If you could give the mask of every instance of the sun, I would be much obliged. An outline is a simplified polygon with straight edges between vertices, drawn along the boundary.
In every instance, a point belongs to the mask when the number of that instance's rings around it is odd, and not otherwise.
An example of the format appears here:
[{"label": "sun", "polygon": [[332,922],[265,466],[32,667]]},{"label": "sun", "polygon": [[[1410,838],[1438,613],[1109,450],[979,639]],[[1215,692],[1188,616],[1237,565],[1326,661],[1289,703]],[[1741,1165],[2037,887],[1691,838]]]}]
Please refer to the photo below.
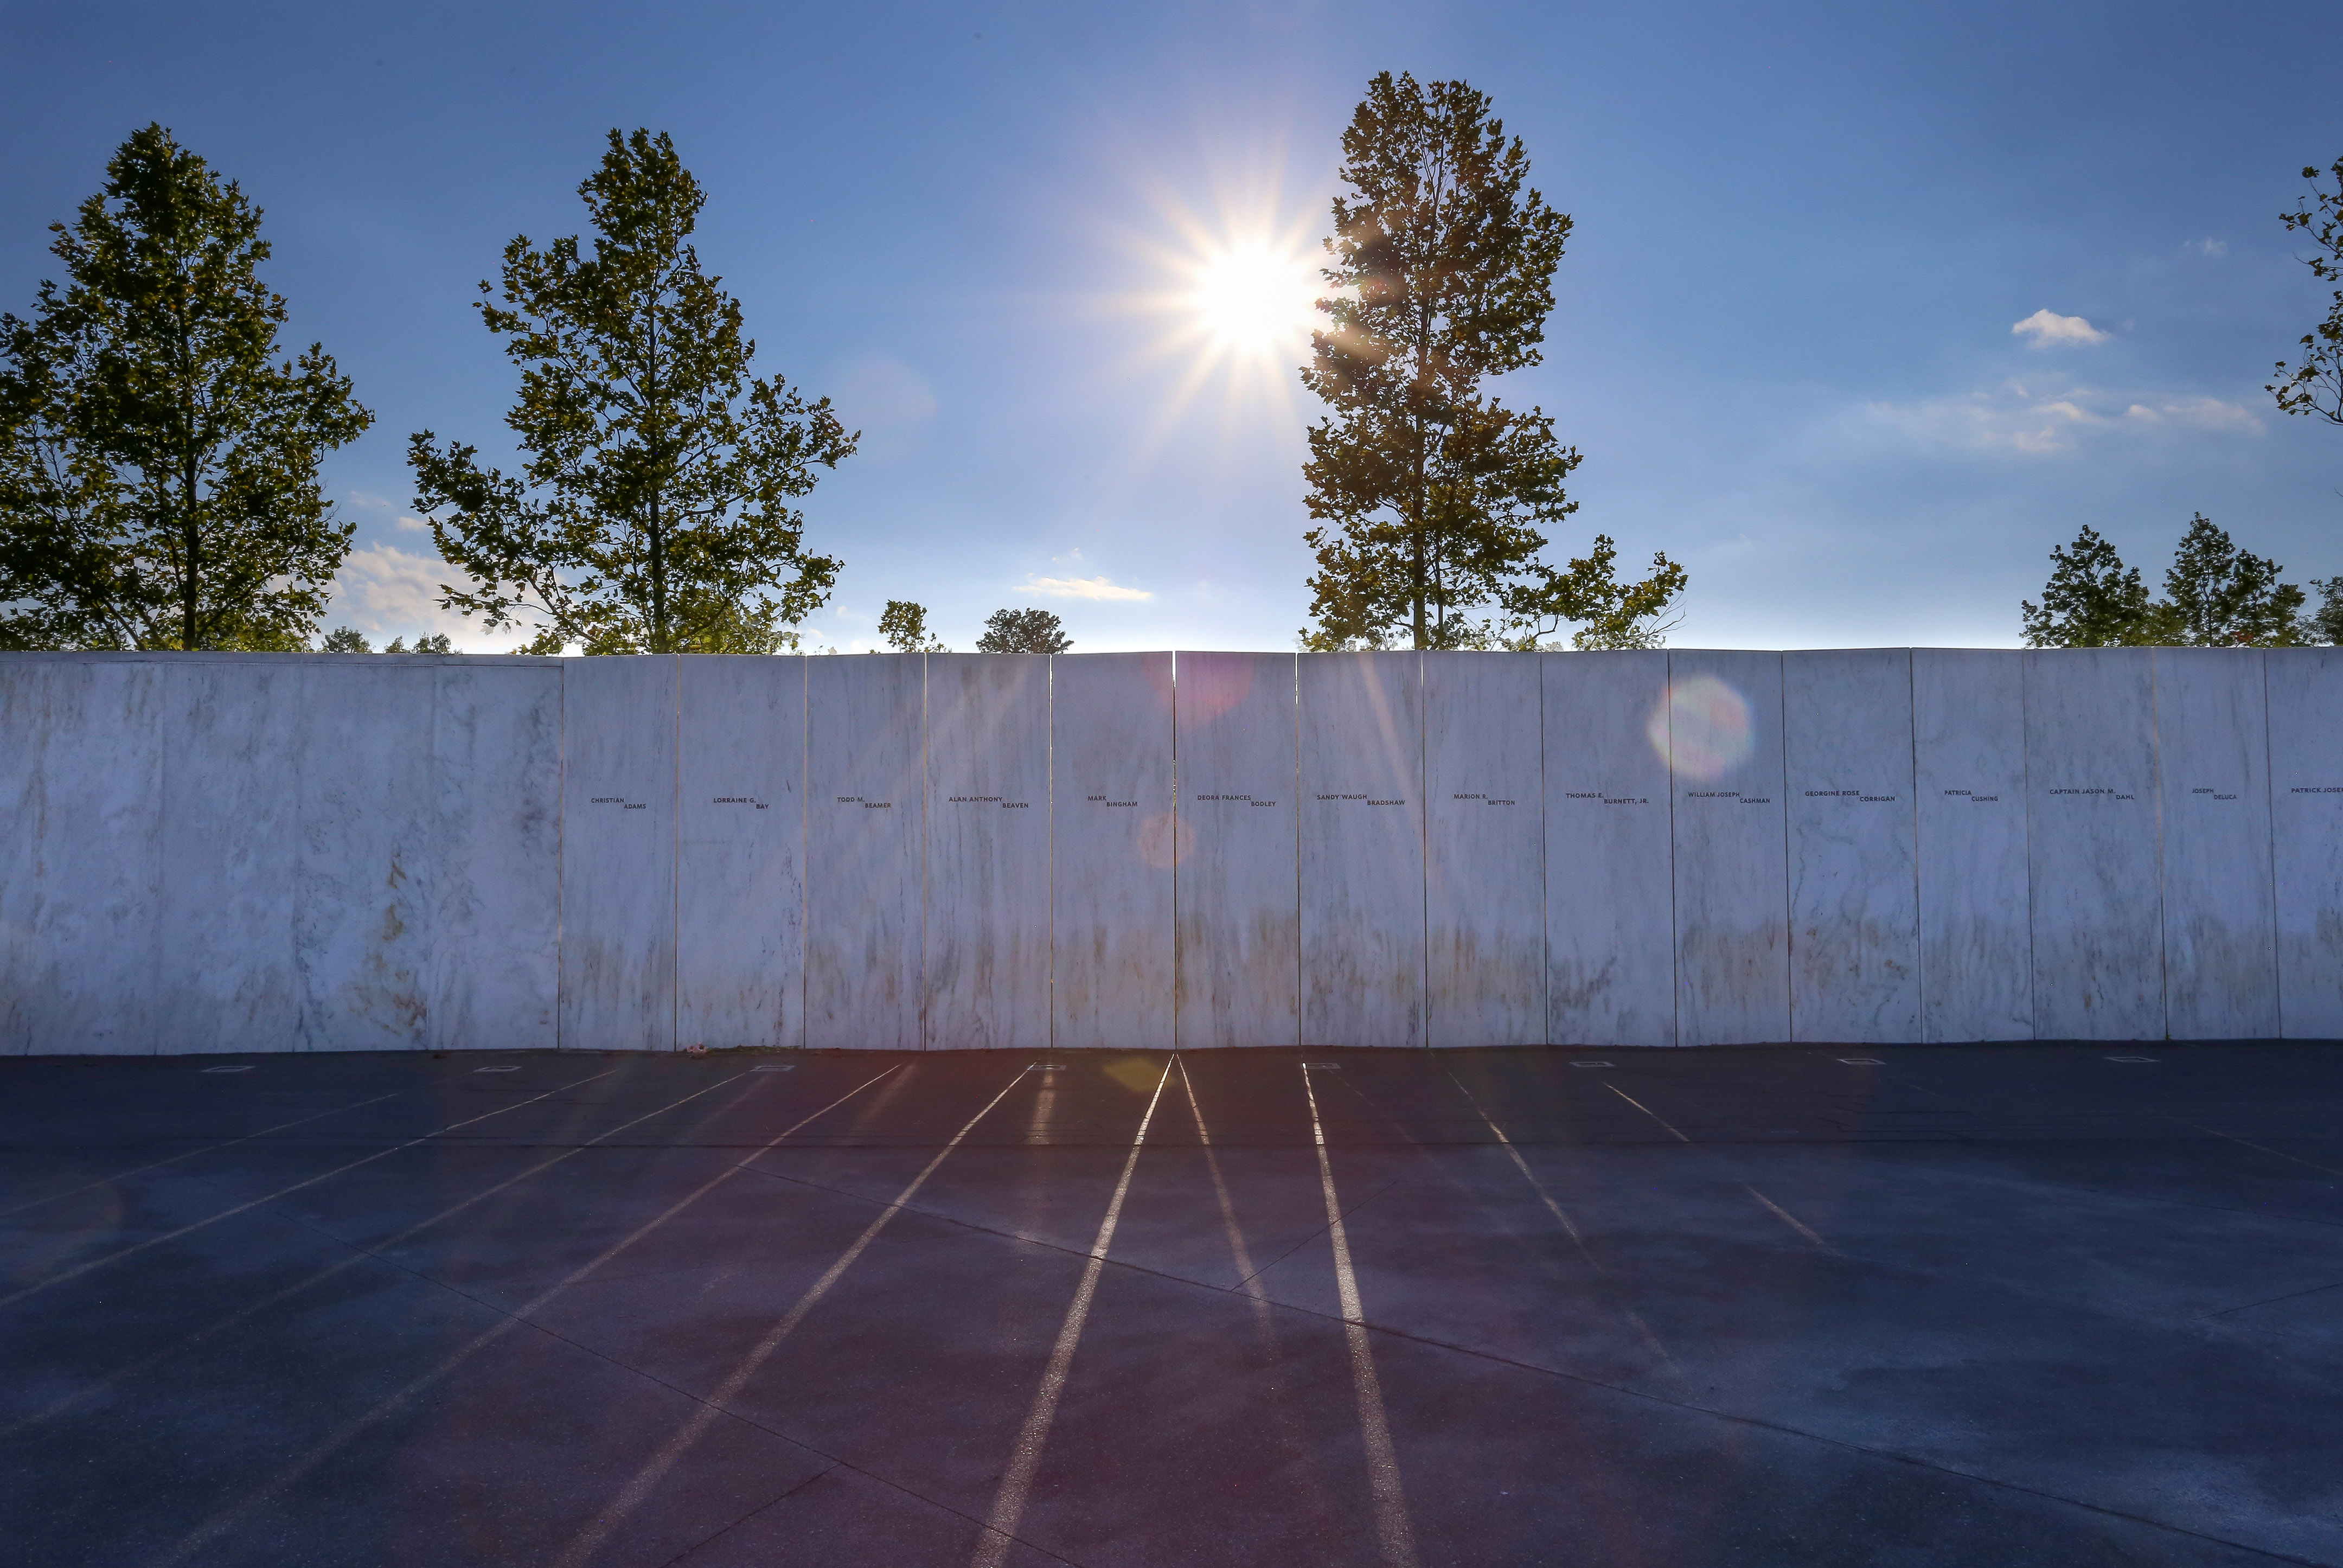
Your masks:
[{"label": "sun", "polygon": [[1301,353],[1317,317],[1318,281],[1309,257],[1298,248],[1262,239],[1243,239],[1212,246],[1190,263],[1193,283],[1184,302],[1201,336],[1217,355],[1254,359],[1288,359]]}]

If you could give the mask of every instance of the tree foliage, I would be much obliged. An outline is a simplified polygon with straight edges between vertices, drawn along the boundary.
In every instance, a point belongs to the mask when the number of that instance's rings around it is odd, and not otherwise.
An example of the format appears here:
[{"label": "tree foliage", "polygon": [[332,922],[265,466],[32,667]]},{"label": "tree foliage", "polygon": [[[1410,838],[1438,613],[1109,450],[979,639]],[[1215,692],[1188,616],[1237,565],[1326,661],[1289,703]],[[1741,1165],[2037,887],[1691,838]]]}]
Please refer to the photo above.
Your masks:
[{"label": "tree foliage", "polygon": [[83,204],[71,225],[51,225],[67,283],[42,282],[33,320],[0,317],[0,646],[152,649],[305,649],[353,534],[322,493],[321,456],[356,438],[372,420],[320,344],[287,361],[277,357],[287,306],[257,276],[271,249],[259,236],[262,213],[157,123],[135,133],[108,161],[104,189]]},{"label": "tree foliage", "polygon": [[430,518],[440,554],[473,579],[469,589],[443,588],[442,605],[498,625],[536,625],[532,652],[578,646],[588,652],[762,652],[794,644],[786,630],[827,599],[840,563],[803,549],[803,516],[789,505],[856,447],[825,398],[810,401],[781,377],[756,378],[739,304],[703,269],[689,239],[706,198],[665,134],[612,132],[600,167],[578,187],[596,234],[589,256],[573,236],[538,249],[522,235],[506,247],[500,293],[483,282],[480,317],[521,371],[521,390],[507,421],[528,458],[517,477],[482,465],[475,447],[417,433],[409,444],[418,510]]},{"label": "tree foliage", "polygon": [[917,602],[890,600],[886,604],[878,624],[880,634],[896,652],[949,652],[941,641],[930,634],[926,625],[926,608]]},{"label": "tree foliage", "polygon": [[1529,188],[1526,149],[1490,115],[1490,98],[1463,83],[1384,75],[1375,76],[1342,139],[1343,195],[1333,200],[1325,329],[1315,333],[1303,382],[1331,410],[1309,431],[1308,508],[1320,524],[1304,536],[1317,558],[1308,647],[1382,646],[1404,635],[1416,648],[1475,646],[1488,632],[1470,613],[1528,574],[1546,541],[1541,531],[1575,510],[1563,487],[1581,456],[1560,445],[1543,409],[1509,410],[1486,387],[1491,378],[1540,364],[1544,321],[1553,307],[1552,280],[1572,224]]},{"label": "tree foliage", "polygon": [[2331,193],[2318,184],[2321,171],[2308,166],[2301,172],[2312,187],[2295,210],[2278,215],[2288,231],[2307,235],[2318,248],[2303,260],[2319,281],[2338,284],[2327,317],[2299,340],[2299,364],[2276,363],[2277,382],[2267,386],[2284,412],[2321,417],[2343,426],[2343,157],[2338,157],[2328,172],[2337,183]]},{"label": "tree foliage", "polygon": [[2052,549],[2053,568],[2041,605],[2021,601],[2025,641],[2029,647],[2178,646],[2288,646],[2322,638],[2319,618],[2300,616],[2307,596],[2302,588],[2281,581],[2282,566],[2237,548],[2227,532],[2198,513],[2186,531],[2165,578],[2166,598],[2152,599],[2137,568],[2126,567],[2112,543],[2086,525],[2072,546]]},{"label": "tree foliage", "polygon": [[1572,559],[1563,571],[1542,570],[1540,581],[1513,590],[1506,598],[1515,630],[1506,646],[1523,649],[1560,645],[1547,642],[1564,625],[1577,623],[1569,646],[1582,651],[1656,648],[1663,646],[1680,617],[1670,617],[1687,582],[1687,573],[1661,552],[1654,554],[1651,576],[1635,583],[1622,583],[1616,576],[1616,546],[1607,535],[1596,535],[1589,557]]},{"label": "tree foliage", "polygon": [[985,630],[976,645],[978,652],[1058,654],[1069,651],[1074,644],[1064,633],[1060,618],[1055,613],[1037,608],[1018,609],[1003,608],[993,612],[987,619]]}]

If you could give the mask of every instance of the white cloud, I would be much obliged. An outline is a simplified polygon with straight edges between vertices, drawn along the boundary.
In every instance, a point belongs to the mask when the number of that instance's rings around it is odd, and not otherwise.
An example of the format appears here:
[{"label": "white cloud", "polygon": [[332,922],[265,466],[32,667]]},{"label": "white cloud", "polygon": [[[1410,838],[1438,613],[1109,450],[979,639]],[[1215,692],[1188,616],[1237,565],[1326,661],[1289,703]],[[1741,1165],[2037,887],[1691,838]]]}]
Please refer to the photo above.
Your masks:
[{"label": "white cloud", "polygon": [[1082,553],[1080,548],[1076,547],[1064,555],[1051,558],[1054,564],[1068,565],[1082,559]]},{"label": "white cloud", "polygon": [[437,607],[441,583],[461,581],[460,574],[437,557],[412,553],[387,543],[355,548],[345,559],[334,580],[334,592],[323,622],[327,627],[349,626],[381,643],[392,638],[447,633],[466,651],[502,651],[525,641],[525,634],[509,628],[491,634],[478,622]]},{"label": "white cloud", "polygon": [[2135,402],[2126,409],[2126,417],[2156,425],[2171,424],[2207,429],[2244,429],[2258,432],[2263,427],[2256,415],[2241,406],[2207,397],[2164,403],[2155,407]]},{"label": "white cloud", "polygon": [[1031,576],[1013,591],[1052,597],[1099,601],[1112,600],[1147,600],[1154,598],[1151,592],[1113,584],[1107,577],[1102,575],[1090,578],[1062,578]]},{"label": "white cloud", "polygon": [[411,515],[399,515],[395,521],[395,527],[401,531],[417,532],[428,532],[429,526],[424,519]]},{"label": "white cloud", "polygon": [[2181,248],[2209,258],[2214,258],[2226,256],[2229,248],[2225,241],[2210,236],[2186,242]]},{"label": "white cloud", "polygon": [[2081,441],[2157,428],[2227,434],[2260,434],[2263,423],[2249,409],[2217,398],[2121,395],[2070,383],[2051,389],[2012,379],[1996,389],[1902,405],[1875,402],[1865,411],[1873,425],[1927,444],[2003,449],[2031,454],[2053,454],[2069,450]]},{"label": "white cloud", "polygon": [[2058,344],[2096,344],[2107,340],[2108,334],[2095,327],[2085,318],[2074,316],[2058,316],[2046,309],[2039,309],[2031,316],[2013,325],[2010,330],[2013,335],[2032,337],[2036,347]]}]

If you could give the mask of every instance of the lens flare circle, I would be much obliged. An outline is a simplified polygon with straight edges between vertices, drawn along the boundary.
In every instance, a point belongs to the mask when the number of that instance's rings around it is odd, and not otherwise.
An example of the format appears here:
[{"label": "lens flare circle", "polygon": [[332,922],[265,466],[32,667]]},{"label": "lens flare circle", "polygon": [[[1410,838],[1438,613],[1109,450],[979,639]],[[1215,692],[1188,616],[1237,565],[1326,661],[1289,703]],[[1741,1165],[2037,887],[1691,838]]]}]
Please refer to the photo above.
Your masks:
[{"label": "lens flare circle", "polygon": [[1675,774],[1700,782],[1715,782],[1748,759],[1752,745],[1751,716],[1747,700],[1730,685],[1714,677],[1704,675],[1672,683],[1649,719],[1645,734],[1655,750]]}]

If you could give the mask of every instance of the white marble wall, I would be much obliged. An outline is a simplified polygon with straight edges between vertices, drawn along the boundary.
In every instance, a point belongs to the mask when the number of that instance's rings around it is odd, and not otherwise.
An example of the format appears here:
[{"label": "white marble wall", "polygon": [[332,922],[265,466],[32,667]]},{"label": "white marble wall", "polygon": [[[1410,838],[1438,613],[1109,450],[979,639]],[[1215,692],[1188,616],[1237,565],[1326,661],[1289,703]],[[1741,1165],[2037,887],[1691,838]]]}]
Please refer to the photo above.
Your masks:
[{"label": "white marble wall", "polygon": [[804,870],[806,732],[805,658],[691,656],[679,658],[676,906],[677,1042],[682,1046],[788,1048],[804,1043]]},{"label": "white marble wall", "polygon": [[1299,791],[1299,889],[1303,1043],[1383,1048],[1424,1044],[1425,885],[1421,658],[1413,653],[1366,652],[1303,656],[1298,662]]},{"label": "white marble wall", "polygon": [[675,1044],[677,667],[673,658],[579,658],[565,660],[560,976],[560,1045],[568,1050],[668,1050]]},{"label": "white marble wall", "polygon": [[1174,872],[1177,953],[1176,1038],[1180,1048],[1293,1045],[1301,1040],[1297,874],[1297,752],[1294,655],[1180,652],[1176,657],[1176,741],[1182,851]]},{"label": "white marble wall", "polygon": [[2280,1033],[2264,654],[2260,649],[2158,648],[2153,658],[2161,781],[2165,1001],[2167,1032],[2174,1039],[2275,1038]]},{"label": "white marble wall", "polygon": [[1917,901],[1911,654],[1906,648],[1789,652],[1782,656],[1788,846],[1792,1039],[1805,1041],[1909,1042],[1922,1039],[1922,995]]},{"label": "white marble wall", "polygon": [[1426,1040],[1434,1046],[1505,1046],[1541,1043],[1546,1039],[1546,982],[1544,944],[1544,825],[1540,660],[1468,652],[1423,654]]},{"label": "white marble wall", "polygon": [[162,880],[161,828],[163,667],[148,662],[0,658],[0,1052],[145,1052],[156,1050],[158,920]]},{"label": "white marble wall", "polygon": [[2037,1039],[2124,1040],[2160,1038],[2165,1034],[2163,923],[2157,819],[2158,781],[2153,663],[2144,649],[2041,650],[2026,655],[2029,837],[2035,1030]]},{"label": "white marble wall", "polygon": [[1661,1046],[1678,1044],[1671,795],[1664,743],[1668,654],[1653,651],[1535,655],[1541,670],[1545,929],[1550,980],[1548,1040],[1559,1043]]},{"label": "white marble wall", "polygon": [[430,1010],[427,1043],[435,1049],[548,1049],[558,1043],[562,827],[563,668],[556,659],[516,658],[431,659],[428,668],[434,694],[432,747],[440,853],[430,858],[431,938],[425,968]]},{"label": "white marble wall", "polygon": [[1673,790],[1678,1030],[1683,1044],[1777,1042],[1790,1039],[1786,839],[1782,713],[1782,656],[1775,653],[1670,652],[1666,734]]},{"label": "white marble wall", "polygon": [[92,655],[0,657],[0,1051],[245,1051],[259,1049],[791,1047],[1599,1044],[2343,1036],[2343,654],[2331,649],[2005,652],[1290,655],[1198,654],[1172,655],[639,659]]},{"label": "white marble wall", "polygon": [[922,1045],[925,758],[924,655],[873,655],[812,657],[806,664],[807,826],[806,1045],[815,1048],[920,1049]]},{"label": "white marble wall", "polygon": [[1050,662],[1047,655],[930,655],[927,659],[928,810],[923,1035],[929,1049],[1005,1048],[1044,1049],[1050,1044]]},{"label": "white marble wall", "polygon": [[2343,1039],[2343,648],[2271,649],[2264,656],[2268,694],[2276,930],[2282,1032],[2287,1038]]},{"label": "white marble wall", "polygon": [[1173,669],[1170,653],[1062,655],[1051,658],[1051,795],[1052,1042],[1061,1048],[1167,1050],[1174,1045],[1173,866],[1183,831],[1174,814]]},{"label": "white marble wall", "polygon": [[1933,1042],[2025,1040],[2033,1034],[2033,978],[2027,845],[2025,655],[2015,651],[1916,649],[1911,651],[1917,827],[1919,935],[1925,1039]]}]

